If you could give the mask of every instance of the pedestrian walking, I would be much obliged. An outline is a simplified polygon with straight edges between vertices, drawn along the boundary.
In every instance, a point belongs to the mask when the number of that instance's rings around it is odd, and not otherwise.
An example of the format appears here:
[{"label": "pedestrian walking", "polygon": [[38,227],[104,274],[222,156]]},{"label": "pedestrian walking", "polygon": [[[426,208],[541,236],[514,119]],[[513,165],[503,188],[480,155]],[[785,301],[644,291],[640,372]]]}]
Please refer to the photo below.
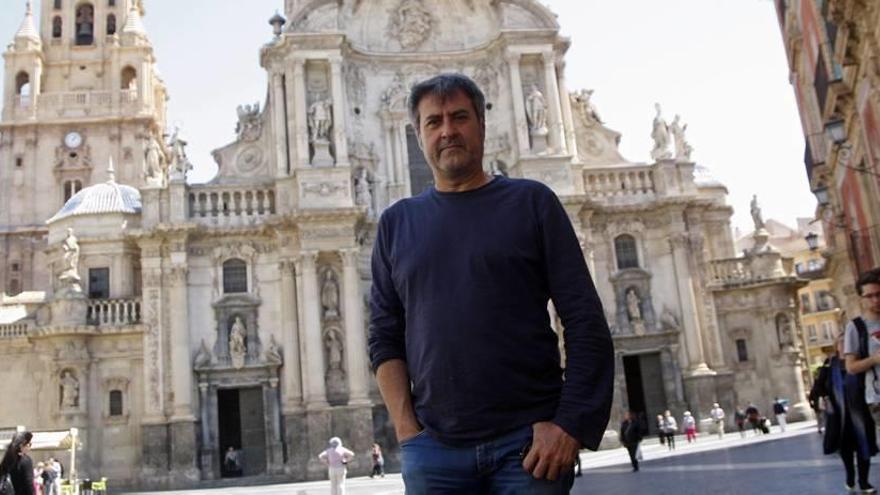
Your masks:
[{"label": "pedestrian walking", "polygon": [[714,427],[719,438],[719,440],[723,440],[725,432],[725,427],[724,423],[725,415],[724,410],[720,406],[718,402],[713,403],[713,407],[710,411],[710,416],[713,422]]},{"label": "pedestrian walking", "polygon": [[[408,101],[410,119],[435,183],[418,195],[398,201],[384,211],[378,224],[372,259],[372,281],[369,349],[372,366],[400,442],[402,475],[407,494],[504,492],[515,493],[568,493],[573,482],[573,464],[580,448],[597,449],[609,420],[613,391],[614,353],[605,313],[587,268],[581,247],[565,209],[551,189],[537,181],[490,175],[483,171],[486,100],[474,81],[461,74],[442,74],[413,86]],[[566,367],[562,370],[558,337],[551,325],[547,309],[550,302],[564,324]]]},{"label": "pedestrian walking", "polygon": [[687,443],[696,442],[696,422],[690,411],[685,411],[683,415],[682,425],[684,429],[686,434]]},{"label": "pedestrian walking", "polygon": [[331,495],[345,495],[345,483],[347,472],[347,463],[354,457],[354,453],[343,446],[341,440],[337,437],[333,437],[329,440],[327,449],[320,453],[318,458],[328,466],[328,472],[331,489]]},{"label": "pedestrian walking", "polygon": [[859,488],[862,493],[877,493],[869,481],[870,457],[878,453],[875,425],[864,399],[864,391],[858,375],[848,374],[845,365],[840,356],[844,354],[844,340],[841,335],[836,339],[837,354],[828,359],[821,369],[816,382],[817,395],[827,398],[826,421],[823,448],[825,454],[839,453],[846,472],[846,488],[851,493],[855,491],[856,471],[853,465],[856,457]]},{"label": "pedestrian walking", "polygon": [[[810,391],[808,395],[808,400],[811,408],[814,412],[816,417],[817,429],[818,434],[822,435],[824,431],[824,418],[826,398],[819,395],[817,386],[818,380],[818,376],[821,372],[821,367],[817,372]],[[822,366],[823,368],[829,366],[829,359],[826,359]]]},{"label": "pedestrian walking", "polygon": [[378,443],[374,443],[371,450],[372,466],[372,471],[370,477],[379,476],[384,478],[384,459],[381,448]]},{"label": "pedestrian walking", "polygon": [[661,445],[665,444],[666,440],[665,423],[664,414],[658,414],[656,420],[659,440]]},{"label": "pedestrian walking", "polygon": [[860,298],[862,315],[851,320],[845,328],[844,352],[847,372],[859,376],[859,380],[864,382],[864,398],[875,423],[880,425],[880,268],[876,268],[862,274],[855,285]]},{"label": "pedestrian walking", "polygon": [[746,437],[745,429],[745,425],[747,417],[745,413],[741,408],[737,408],[734,415],[735,422],[742,439]]},{"label": "pedestrian walking", "polygon": [[675,435],[678,430],[677,422],[670,411],[666,410],[664,415],[663,430],[665,434],[668,450],[670,451],[675,449]]},{"label": "pedestrian walking", "polygon": [[746,417],[754,432],[756,436],[759,432],[766,433],[766,428],[764,424],[764,418],[761,417],[757,406],[750,402],[745,411]]},{"label": "pedestrian walking", "polygon": [[779,397],[775,397],[773,404],[773,411],[781,431],[782,432],[786,432],[786,423],[787,407],[783,401]]},{"label": "pedestrian walking", "polygon": [[642,428],[635,416],[631,411],[627,411],[621,424],[620,431],[621,442],[626,449],[629,455],[633,472],[639,471],[638,449],[643,437],[642,434]]},{"label": "pedestrian walking", "polygon": [[55,489],[55,479],[57,476],[50,457],[44,464],[44,467],[41,476],[43,491],[43,495],[58,495]]},{"label": "pedestrian walking", "polygon": [[6,448],[5,454],[0,462],[0,479],[4,479],[8,476],[14,491],[14,495],[35,495],[34,484],[34,470],[33,463],[29,455],[31,447],[32,433],[28,431],[22,431],[15,434],[12,440]]}]

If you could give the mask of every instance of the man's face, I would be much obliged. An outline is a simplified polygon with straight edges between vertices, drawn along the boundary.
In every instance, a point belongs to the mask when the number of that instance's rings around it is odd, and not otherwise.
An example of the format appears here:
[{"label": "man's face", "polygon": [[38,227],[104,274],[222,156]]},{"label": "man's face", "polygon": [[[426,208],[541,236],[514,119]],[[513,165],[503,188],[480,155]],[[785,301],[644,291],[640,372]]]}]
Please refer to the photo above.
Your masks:
[{"label": "man's face", "polygon": [[880,317],[880,284],[869,283],[863,286],[862,289],[861,299],[863,303],[863,309],[867,312],[872,314],[873,319]]},{"label": "man's face", "polygon": [[482,169],[484,130],[471,101],[463,92],[458,91],[444,99],[428,94],[418,104],[419,120],[419,138],[424,154],[434,173],[449,178],[461,177]]}]

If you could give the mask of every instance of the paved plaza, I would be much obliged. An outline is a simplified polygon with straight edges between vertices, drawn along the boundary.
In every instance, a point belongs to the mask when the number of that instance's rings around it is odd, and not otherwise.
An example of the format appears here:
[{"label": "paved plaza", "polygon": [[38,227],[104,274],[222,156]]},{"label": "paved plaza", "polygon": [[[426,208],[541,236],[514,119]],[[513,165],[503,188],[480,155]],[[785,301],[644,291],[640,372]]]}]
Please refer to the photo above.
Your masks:
[{"label": "paved plaza", "polygon": [[[756,435],[749,431],[744,439],[736,431],[721,440],[714,435],[701,435],[695,443],[689,444],[681,436],[673,453],[652,438],[643,443],[643,459],[641,472],[632,474],[626,452],[622,448],[581,454],[584,475],[576,480],[572,494],[712,494],[777,493],[826,494],[843,493],[843,470],[838,456],[824,456],[821,451],[821,436],[816,434],[815,422],[791,424],[784,434],[775,427],[770,435]],[[328,481],[313,482],[203,489],[157,493],[174,493],[184,495],[329,495]],[[399,474],[389,474],[384,479],[354,478],[348,480],[348,493],[354,495],[388,495],[405,493]],[[880,474],[872,470],[872,483],[880,486]]]}]

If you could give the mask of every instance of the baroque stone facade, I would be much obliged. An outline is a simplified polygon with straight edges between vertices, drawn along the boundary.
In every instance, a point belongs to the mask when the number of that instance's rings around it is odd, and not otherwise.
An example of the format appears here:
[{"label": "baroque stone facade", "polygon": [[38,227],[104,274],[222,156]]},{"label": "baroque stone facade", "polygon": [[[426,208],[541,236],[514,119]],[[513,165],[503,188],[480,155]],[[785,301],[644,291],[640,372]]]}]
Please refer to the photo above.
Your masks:
[{"label": "baroque stone facade", "polygon": [[[366,333],[369,260],[378,215],[391,203],[431,187],[431,173],[420,152],[405,109],[408,90],[414,83],[442,71],[461,71],[477,80],[487,93],[486,171],[545,182],[558,194],[570,216],[603,301],[616,344],[618,375],[612,428],[625,407],[653,414],[667,408],[705,415],[712,402],[768,404],[774,393],[799,403],[797,348],[786,337],[797,329],[785,324],[797,282],[783,259],[765,253],[734,259],[725,188],[692,161],[681,130],[675,155],[659,107],[654,127],[658,159],[650,163],[629,162],[617,150],[620,134],[604,126],[587,90],[568,92],[563,61],[569,44],[548,8],[530,0],[413,0],[286,2],[286,18],[273,17],[276,37],[259,51],[269,82],[267,101],[238,107],[237,140],[213,152],[220,171],[208,184],[187,184],[186,139],[179,128],[164,135],[164,86],[155,71],[151,45],[140,23],[140,2],[119,0],[111,10],[102,1],[86,12],[44,1],[39,34],[29,14],[5,56],[8,74],[0,133],[0,197],[20,207],[0,209],[2,281],[18,280],[17,295],[3,296],[0,351],[8,364],[0,374],[0,393],[34,389],[16,410],[0,410],[0,425],[24,424],[37,431],[78,426],[85,440],[81,472],[142,486],[177,487],[223,476],[221,457],[229,446],[242,451],[244,473],[316,480],[326,473],[315,457],[332,433],[358,452],[367,452],[374,439],[389,447],[389,463],[395,463],[393,430],[367,366]],[[93,39],[55,32],[55,17],[80,29],[92,18]],[[70,45],[74,44],[85,74],[68,74]],[[735,364],[740,339],[747,345],[750,366]],[[355,473],[369,472],[369,456],[362,455],[349,466]],[[119,33],[105,33],[109,14],[125,20]],[[749,304],[762,306],[760,311],[739,312]]]}]

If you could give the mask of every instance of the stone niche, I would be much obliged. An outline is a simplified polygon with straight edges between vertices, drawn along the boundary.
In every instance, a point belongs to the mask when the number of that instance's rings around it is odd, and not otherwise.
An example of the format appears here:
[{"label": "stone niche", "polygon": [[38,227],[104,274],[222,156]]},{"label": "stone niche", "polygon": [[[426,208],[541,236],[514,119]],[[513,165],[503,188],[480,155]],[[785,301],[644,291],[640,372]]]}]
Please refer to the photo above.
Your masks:
[{"label": "stone niche", "polygon": [[261,302],[260,299],[249,294],[234,294],[225,296],[213,304],[216,324],[216,340],[212,350],[219,366],[233,366],[233,358],[230,349],[230,340],[232,328],[238,317],[244,326],[244,342],[246,351],[244,358],[244,365],[257,363],[262,352],[262,345],[258,330],[258,309]]},{"label": "stone niche", "polygon": [[657,330],[657,320],[651,292],[651,274],[647,271],[640,268],[628,268],[618,272],[611,277],[615,300],[615,318],[617,334],[643,335]]}]

